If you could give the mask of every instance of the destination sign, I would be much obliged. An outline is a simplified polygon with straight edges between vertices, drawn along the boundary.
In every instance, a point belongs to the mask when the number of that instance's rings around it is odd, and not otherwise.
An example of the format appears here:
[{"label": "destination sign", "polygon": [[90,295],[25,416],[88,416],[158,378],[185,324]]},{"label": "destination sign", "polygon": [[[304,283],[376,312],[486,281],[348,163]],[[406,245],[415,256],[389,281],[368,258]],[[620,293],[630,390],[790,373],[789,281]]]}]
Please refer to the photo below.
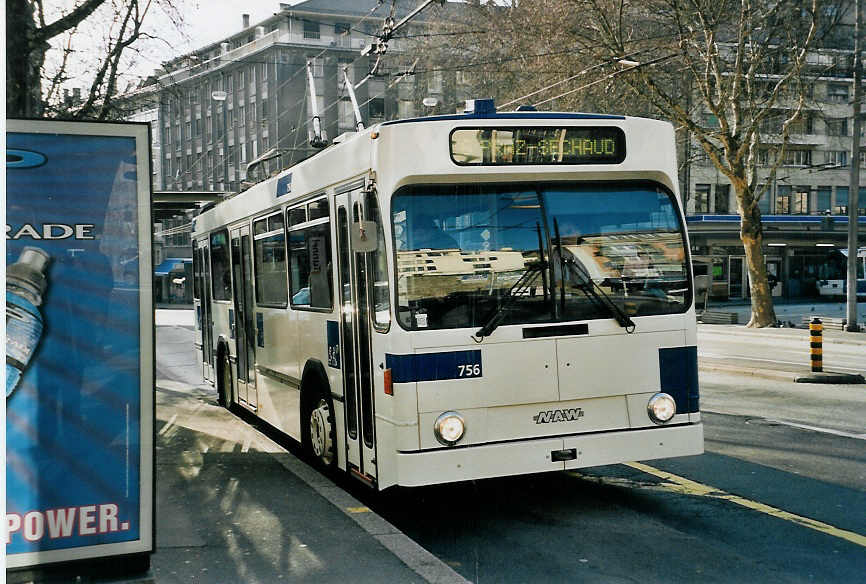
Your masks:
[{"label": "destination sign", "polygon": [[620,164],[625,158],[626,149],[624,132],[616,127],[517,127],[491,128],[459,128],[451,133],[450,150],[452,160],[459,165],[565,165],[588,164]]}]

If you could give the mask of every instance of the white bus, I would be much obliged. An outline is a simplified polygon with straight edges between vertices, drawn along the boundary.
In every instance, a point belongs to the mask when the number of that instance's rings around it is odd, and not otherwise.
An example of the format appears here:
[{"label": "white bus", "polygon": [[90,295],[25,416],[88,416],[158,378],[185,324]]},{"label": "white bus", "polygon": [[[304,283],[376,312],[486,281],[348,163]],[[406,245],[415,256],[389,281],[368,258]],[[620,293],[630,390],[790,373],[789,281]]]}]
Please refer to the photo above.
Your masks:
[{"label": "white bus", "polygon": [[[838,299],[847,297],[847,268],[849,249],[831,250],[827,262],[821,269],[821,273],[816,285],[821,297]],[[866,246],[857,249],[856,264],[857,273],[856,280],[856,296],[866,296]]]},{"label": "white bus", "polygon": [[702,453],[703,433],[698,403],[696,329],[688,242],[678,189],[673,127],[665,122],[621,116],[531,112],[496,113],[491,101],[465,114],[386,122],[351,135],[309,159],[201,213],[194,222],[195,309],[203,375],[215,385],[222,403],[244,409],[302,444],[321,467],[340,469],[374,487],[415,486]]}]

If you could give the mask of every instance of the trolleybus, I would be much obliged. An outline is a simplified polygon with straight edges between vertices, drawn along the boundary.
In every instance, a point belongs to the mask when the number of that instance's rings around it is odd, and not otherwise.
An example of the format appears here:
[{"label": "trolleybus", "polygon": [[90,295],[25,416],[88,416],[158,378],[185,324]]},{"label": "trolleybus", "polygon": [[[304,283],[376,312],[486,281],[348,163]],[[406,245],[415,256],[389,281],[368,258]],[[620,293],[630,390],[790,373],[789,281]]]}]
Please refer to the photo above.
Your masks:
[{"label": "trolleybus", "polygon": [[666,122],[621,116],[538,112],[497,113],[490,102],[461,114],[385,122],[350,135],[311,158],[198,214],[193,225],[197,340],[204,377],[215,385],[222,404],[242,408],[302,444],[321,467],[340,469],[374,487],[413,486],[696,454],[704,450],[699,408],[696,333],[688,239],[678,189],[673,127]]},{"label": "trolleybus", "polygon": [[[822,267],[822,277],[816,282],[820,297],[841,298],[847,297],[847,269],[849,250],[845,249],[831,251],[826,265]],[[866,247],[862,247],[857,250],[855,266],[857,271],[856,282],[856,296],[866,296]]]}]

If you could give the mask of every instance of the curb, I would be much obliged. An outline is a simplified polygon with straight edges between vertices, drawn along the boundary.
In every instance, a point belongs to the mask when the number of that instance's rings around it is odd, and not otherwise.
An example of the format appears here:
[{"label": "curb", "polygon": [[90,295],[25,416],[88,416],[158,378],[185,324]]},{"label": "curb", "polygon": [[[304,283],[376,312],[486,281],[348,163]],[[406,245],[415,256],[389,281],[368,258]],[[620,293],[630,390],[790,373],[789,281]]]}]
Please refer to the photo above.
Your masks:
[{"label": "curb", "polygon": [[798,377],[794,380],[798,383],[834,384],[862,384],[866,383],[863,376],[858,374],[850,374],[826,372],[816,372],[806,376]]},{"label": "curb", "polygon": [[753,368],[744,368],[736,366],[715,364],[711,365],[699,365],[699,372],[726,373],[782,381],[802,383],[835,384],[845,385],[850,384],[866,384],[866,379],[861,375],[857,374],[835,373],[830,372],[822,373],[813,373],[805,375],[801,372],[782,371]]},{"label": "curb", "polygon": [[[445,563],[411,539],[389,522],[371,510],[339,486],[300,460],[296,455],[286,452],[268,452],[276,461],[357,524],[400,560],[427,582],[431,584],[472,584]],[[264,434],[257,430],[260,439],[267,441],[284,450]]]}]

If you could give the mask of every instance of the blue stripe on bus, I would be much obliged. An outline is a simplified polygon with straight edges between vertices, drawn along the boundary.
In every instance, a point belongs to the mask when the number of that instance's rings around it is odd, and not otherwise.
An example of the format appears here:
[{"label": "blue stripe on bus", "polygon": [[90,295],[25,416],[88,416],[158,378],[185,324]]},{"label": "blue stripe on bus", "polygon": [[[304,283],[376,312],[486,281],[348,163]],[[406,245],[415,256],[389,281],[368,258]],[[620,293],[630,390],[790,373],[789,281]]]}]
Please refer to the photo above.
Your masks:
[{"label": "blue stripe on bus", "polygon": [[393,383],[401,383],[482,377],[481,350],[468,350],[420,354],[412,354],[402,355],[386,354],[386,367],[391,369]]},{"label": "blue stripe on bus", "polygon": [[685,347],[659,348],[660,387],[661,391],[667,393],[673,397],[676,403],[677,414],[699,412],[698,363],[696,346],[683,346]]}]

